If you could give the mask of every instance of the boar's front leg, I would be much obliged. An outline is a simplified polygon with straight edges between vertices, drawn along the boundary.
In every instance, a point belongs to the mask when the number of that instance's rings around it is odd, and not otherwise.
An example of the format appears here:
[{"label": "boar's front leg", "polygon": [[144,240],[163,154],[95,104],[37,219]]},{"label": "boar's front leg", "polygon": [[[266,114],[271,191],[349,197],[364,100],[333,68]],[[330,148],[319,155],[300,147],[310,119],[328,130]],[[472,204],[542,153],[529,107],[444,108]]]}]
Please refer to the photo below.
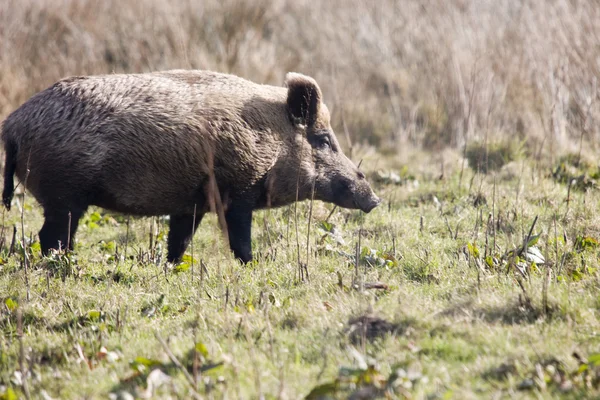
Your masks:
[{"label": "boar's front leg", "polygon": [[43,256],[49,255],[51,249],[64,249],[68,247],[69,250],[73,250],[75,236],[80,218],[84,214],[87,207],[73,207],[69,209],[60,208],[56,208],[46,205],[44,208],[44,223],[39,233],[40,244]]},{"label": "boar's front leg", "polygon": [[251,236],[252,208],[246,205],[233,203],[228,209],[225,215],[227,225],[230,247],[233,252],[235,257],[244,263],[252,262]]},{"label": "boar's front leg", "polygon": [[193,213],[188,215],[171,215],[170,217],[168,243],[168,249],[167,262],[176,262],[180,261],[205,213],[197,212],[195,219]]}]

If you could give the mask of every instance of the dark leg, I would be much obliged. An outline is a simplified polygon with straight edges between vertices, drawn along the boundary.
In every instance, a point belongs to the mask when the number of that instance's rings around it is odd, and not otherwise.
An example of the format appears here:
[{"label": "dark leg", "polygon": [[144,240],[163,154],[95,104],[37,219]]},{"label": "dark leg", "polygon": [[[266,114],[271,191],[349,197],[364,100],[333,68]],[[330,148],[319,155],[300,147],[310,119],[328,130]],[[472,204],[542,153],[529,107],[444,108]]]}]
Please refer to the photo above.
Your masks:
[{"label": "dark leg", "polygon": [[[44,212],[45,220],[43,225],[39,233],[40,242],[43,255],[48,255],[51,248],[59,250],[59,241],[60,243],[60,249],[65,249],[68,245],[70,250],[73,250],[75,236],[78,226],[79,221],[85,210],[85,208],[74,209],[70,210],[60,210],[47,208]],[[71,223],[69,227],[69,212],[71,213],[70,218]]]},{"label": "dark leg", "polygon": [[12,141],[8,140],[6,144],[5,153],[5,170],[4,179],[3,202],[6,208],[9,212],[11,207],[11,203],[14,193],[14,174],[16,170],[16,154],[17,150],[15,145]]},{"label": "dark leg", "polygon": [[232,204],[230,208],[226,211],[225,217],[227,225],[230,247],[233,252],[235,257],[243,263],[247,263],[252,261],[251,236],[252,210],[251,208]]},{"label": "dark leg", "polygon": [[172,262],[180,261],[205,213],[197,213],[195,220],[193,214],[177,216],[171,215],[170,218],[168,242],[168,252],[167,261]]}]

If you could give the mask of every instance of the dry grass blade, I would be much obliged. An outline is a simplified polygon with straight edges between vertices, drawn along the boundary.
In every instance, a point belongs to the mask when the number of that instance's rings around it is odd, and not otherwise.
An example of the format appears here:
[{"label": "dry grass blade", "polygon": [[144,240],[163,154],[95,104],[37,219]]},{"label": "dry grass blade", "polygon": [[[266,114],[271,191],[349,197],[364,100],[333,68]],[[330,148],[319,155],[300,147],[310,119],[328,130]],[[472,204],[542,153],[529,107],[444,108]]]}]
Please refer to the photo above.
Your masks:
[{"label": "dry grass blade", "polygon": [[19,366],[21,374],[22,384],[25,396],[28,400],[32,397],[30,395],[28,381],[30,372],[25,369],[25,364],[26,358],[25,349],[23,341],[23,323],[22,310],[19,305],[17,308],[17,333],[19,344]]},{"label": "dry grass blade", "polygon": [[155,330],[154,335],[161,345],[171,361],[183,374],[187,380],[194,392],[197,394],[197,390],[195,382],[193,378],[186,369],[172,352],[167,344],[157,331]]}]

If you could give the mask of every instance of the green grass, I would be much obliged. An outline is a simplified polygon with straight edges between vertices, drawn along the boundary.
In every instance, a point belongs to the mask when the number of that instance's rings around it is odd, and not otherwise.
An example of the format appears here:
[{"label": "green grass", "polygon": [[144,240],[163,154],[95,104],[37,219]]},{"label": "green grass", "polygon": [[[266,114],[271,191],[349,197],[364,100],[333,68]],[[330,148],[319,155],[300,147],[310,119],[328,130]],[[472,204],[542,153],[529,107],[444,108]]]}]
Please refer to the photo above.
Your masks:
[{"label": "green grass", "polygon": [[[184,265],[165,267],[158,255],[165,255],[167,223],[164,219],[131,219],[127,233],[127,217],[112,216],[99,209],[89,211],[80,228],[75,254],[41,259],[35,238],[42,222],[40,210],[31,197],[25,197],[25,233],[33,237],[31,264],[26,277],[19,253],[7,256],[13,224],[20,228],[19,205],[3,216],[7,241],[0,255],[0,399],[24,395],[21,363],[28,372],[25,382],[32,398],[103,398],[124,390],[139,398],[153,392],[156,397],[189,398],[195,390],[204,398],[304,398],[315,388],[332,398],[346,398],[354,393],[420,398],[537,398],[599,396],[597,356],[600,344],[598,263],[600,230],[600,199],[595,189],[581,190],[552,179],[552,166],[519,160],[516,175],[500,172],[481,175],[465,169],[461,182],[460,163],[446,168],[442,180],[433,156],[416,154],[409,160],[390,159],[377,163],[404,176],[400,182],[378,182],[376,190],[387,202],[370,214],[338,209],[329,220],[337,233],[322,224],[332,207],[315,201],[310,226],[310,249],[307,261],[308,202],[297,205],[299,239],[295,238],[294,207],[254,213],[253,244],[257,264],[241,267],[227,251],[214,214],[205,219],[195,237],[193,253]],[[509,250],[518,250],[537,216],[533,234],[541,236],[532,242],[547,262],[537,266],[509,256]],[[301,263],[307,263],[309,278],[300,282],[297,249],[299,242]],[[188,371],[192,384],[168,356],[167,348]],[[357,269],[353,258],[360,239],[361,261]],[[363,285],[378,282],[387,289],[362,289]],[[590,360],[582,370],[574,352]],[[159,369],[169,378],[161,380],[154,370]],[[19,341],[19,319],[24,333]],[[364,160],[366,170],[375,161]],[[27,279],[31,298],[26,300]],[[520,261],[524,272],[516,272]]]}]

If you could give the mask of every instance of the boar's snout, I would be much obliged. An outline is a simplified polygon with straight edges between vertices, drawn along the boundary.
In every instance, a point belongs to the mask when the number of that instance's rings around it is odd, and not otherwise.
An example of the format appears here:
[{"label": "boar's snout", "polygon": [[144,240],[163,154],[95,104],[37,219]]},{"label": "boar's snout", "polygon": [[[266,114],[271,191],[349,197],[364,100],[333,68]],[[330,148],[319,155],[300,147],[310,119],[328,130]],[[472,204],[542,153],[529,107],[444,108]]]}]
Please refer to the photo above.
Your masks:
[{"label": "boar's snout", "polygon": [[357,208],[361,210],[366,213],[368,213],[380,204],[382,200],[375,194],[368,183],[364,179],[359,186],[367,186],[361,190],[357,190],[354,194],[354,202]]},{"label": "boar's snout", "polygon": [[360,208],[363,212],[368,213],[380,204],[382,200],[377,196],[373,193],[367,198],[367,199],[361,202],[362,201],[357,201],[358,208]]},{"label": "boar's snout", "polygon": [[366,213],[368,213],[380,204],[382,200],[375,194],[370,185],[367,181],[365,176],[363,172],[356,170],[357,179],[356,179],[353,190],[354,203],[356,207]]},{"label": "boar's snout", "polygon": [[333,182],[333,193],[334,197],[333,202],[342,207],[353,209],[359,209],[366,213],[368,213],[380,204],[381,200],[373,191],[362,172],[358,171],[355,178],[350,179],[342,177],[337,179]]}]

